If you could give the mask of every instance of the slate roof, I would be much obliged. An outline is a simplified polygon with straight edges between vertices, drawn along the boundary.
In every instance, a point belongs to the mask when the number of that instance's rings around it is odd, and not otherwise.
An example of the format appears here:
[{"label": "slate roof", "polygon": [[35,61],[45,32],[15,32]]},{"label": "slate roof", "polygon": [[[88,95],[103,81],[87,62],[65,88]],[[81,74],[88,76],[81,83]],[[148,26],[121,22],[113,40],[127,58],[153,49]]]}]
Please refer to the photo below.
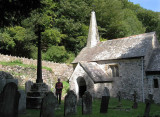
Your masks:
[{"label": "slate roof", "polygon": [[80,65],[84,70],[90,77],[92,79],[94,83],[98,83],[111,82],[113,81],[113,79],[108,77],[107,76],[103,71],[97,64],[98,63],[88,62],[80,62]]},{"label": "slate roof", "polygon": [[98,61],[103,60],[120,59],[125,58],[140,57],[145,56],[148,50],[152,45],[152,41],[153,37],[155,34],[155,32],[150,32],[152,33],[147,33],[133,36],[122,38],[110,40],[105,41],[100,43],[96,46],[91,48],[87,47],[83,48],[79,54],[72,63],[77,63],[81,61]]},{"label": "slate roof", "polygon": [[158,48],[154,50],[152,54],[152,56],[150,60],[150,65],[149,63],[148,67],[146,71],[160,71],[160,48]]}]

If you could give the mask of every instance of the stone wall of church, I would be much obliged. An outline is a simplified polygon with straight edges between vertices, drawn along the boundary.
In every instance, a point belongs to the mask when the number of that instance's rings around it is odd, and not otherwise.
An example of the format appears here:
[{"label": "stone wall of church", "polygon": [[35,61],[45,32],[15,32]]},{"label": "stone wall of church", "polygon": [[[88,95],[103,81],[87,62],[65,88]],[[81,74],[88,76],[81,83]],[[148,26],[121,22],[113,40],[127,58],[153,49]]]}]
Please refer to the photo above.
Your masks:
[{"label": "stone wall of church", "polygon": [[104,72],[108,72],[106,70],[106,66],[111,65],[118,65],[119,71],[119,77],[113,77],[113,82],[107,83],[94,83],[91,79],[86,73],[80,65],[77,65],[69,81],[70,81],[70,89],[75,91],[78,96],[79,89],[77,81],[78,78],[82,77],[86,81],[87,89],[87,90],[91,92],[93,97],[101,98],[104,87],[106,87],[109,89],[111,97],[116,97],[119,90],[122,94],[122,98],[127,99],[132,99],[132,93],[135,91],[133,90],[137,91],[138,95],[138,100],[141,101],[142,101],[142,63],[141,59],[131,59],[127,60],[120,60],[104,61],[100,61],[98,62],[99,66],[103,69]]},{"label": "stone wall of church", "polygon": [[[132,93],[135,91],[138,93],[138,100],[141,101],[142,101],[143,97],[143,89],[144,91],[144,95],[146,91],[142,88],[142,78],[145,79],[144,72],[143,70],[142,72],[142,63],[143,65],[141,58],[137,58],[139,59],[129,59],[117,60],[103,61],[99,61],[98,63],[103,70],[108,76],[109,77],[111,77],[109,74],[106,68],[107,67],[110,65],[116,65],[118,66],[119,76],[117,77],[112,77],[113,79],[113,82],[109,83],[106,83],[103,85],[107,86],[110,91],[111,96],[116,97],[118,92],[119,91],[120,91],[123,99],[133,99]],[[103,86],[99,84],[99,85],[101,88],[98,89],[102,89]],[[97,83],[96,85],[98,85]]]},{"label": "stone wall of church", "polygon": [[94,90],[94,83],[91,79],[79,64],[78,64],[75,69],[72,75],[69,80],[70,88],[70,90],[73,90],[76,94],[78,97],[79,99],[79,81],[78,83],[79,79],[83,78],[85,81],[87,89],[86,90],[90,92],[94,98],[95,93]]},{"label": "stone wall of church", "polygon": [[147,87],[147,92],[145,93],[149,94],[153,94],[153,100],[156,102],[154,103],[159,103],[160,105],[160,97],[159,99],[160,95],[160,85],[159,87],[160,79],[160,75],[148,75],[146,79],[144,81],[145,87]]},{"label": "stone wall of church", "polygon": [[[154,79],[157,79],[158,83],[160,82],[160,75],[155,75],[147,76],[146,78],[145,70],[145,66],[144,61],[140,58],[136,58],[138,59],[130,59],[102,61],[97,62],[97,63],[101,68],[108,76],[108,78],[112,78],[113,80],[113,82],[103,83],[94,83],[84,70],[80,65],[77,65],[69,81],[70,81],[70,89],[75,91],[78,97],[79,89],[79,88],[77,80],[79,78],[84,78],[85,81],[87,86],[87,90],[91,92],[93,97],[100,98],[101,98],[105,86],[106,87],[109,89],[111,97],[117,97],[117,94],[119,90],[123,99],[128,99],[133,100],[133,92],[136,91],[137,93],[138,102],[139,101],[144,101],[147,97],[148,99],[148,94],[153,94],[153,98],[155,102],[156,103],[160,103],[160,98],[159,100],[160,94],[159,85],[158,88],[154,88]],[[118,66],[119,76],[117,77],[111,77],[109,73],[108,74],[108,69],[107,69],[109,65],[116,65]]]}]

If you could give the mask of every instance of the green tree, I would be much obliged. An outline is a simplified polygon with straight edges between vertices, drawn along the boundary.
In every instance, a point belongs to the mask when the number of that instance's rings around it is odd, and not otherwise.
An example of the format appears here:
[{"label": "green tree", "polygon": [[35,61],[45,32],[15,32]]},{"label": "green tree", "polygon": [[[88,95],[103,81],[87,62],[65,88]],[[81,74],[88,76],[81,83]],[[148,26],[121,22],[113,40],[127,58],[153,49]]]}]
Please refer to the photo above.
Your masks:
[{"label": "green tree", "polygon": [[139,11],[138,10],[137,16],[142,23],[145,28],[146,26],[146,32],[150,32],[155,31],[157,27],[159,22],[160,22],[160,19],[159,14],[150,10],[147,10],[143,9]]},{"label": "green tree", "polygon": [[143,27],[142,22],[138,20],[137,16],[136,15],[132,10],[128,9],[124,9],[123,11],[124,21],[123,19],[124,23],[122,27],[124,30],[124,34],[125,32],[124,36],[128,36],[144,33],[145,31],[145,27]]},{"label": "green tree", "polygon": [[[96,7],[96,12],[98,24],[100,27],[100,31],[99,29],[102,38],[108,39],[112,39],[117,38],[128,36],[136,34],[143,33],[145,32],[145,29],[142,24],[138,19],[135,13],[131,10],[127,8],[125,8],[127,5],[127,1],[125,0],[95,0],[94,4]],[[125,3],[125,4],[123,3],[124,1]]]},{"label": "green tree", "polygon": [[69,57],[70,56],[66,53],[68,52],[66,51],[64,46],[51,46],[47,51],[45,54],[44,52],[43,59],[50,61],[58,62],[62,63],[66,61]]},{"label": "green tree", "polygon": [[8,54],[8,53],[12,55],[19,56],[30,57],[31,47],[32,46],[30,40],[28,39],[29,35],[31,36],[33,35],[29,34],[25,28],[18,26],[14,26],[16,27],[9,27],[4,30],[6,31],[1,32],[0,35],[1,38],[0,39],[1,48],[0,49],[2,53],[7,54]]},{"label": "green tree", "polygon": [[40,0],[29,0],[31,1],[25,0],[0,0],[0,15],[1,13],[0,22],[0,26],[3,27],[7,26],[11,26],[15,25],[20,24],[21,20],[29,16],[29,13],[34,9],[39,8],[41,4],[40,5]]},{"label": "green tree", "polygon": [[[62,33],[66,35],[66,37],[62,40],[61,45],[63,45],[66,47],[67,51],[71,51],[75,53],[76,54],[78,54],[81,49],[86,45],[86,41],[83,40],[85,39],[87,40],[86,36],[87,38],[88,29],[87,31],[89,24],[90,14],[92,7],[90,6],[91,4],[91,0],[85,1],[87,0],[61,0],[59,4],[58,5],[58,9],[56,12],[57,16],[55,19],[55,26],[60,29]],[[85,38],[82,38],[83,36]],[[76,47],[78,46],[79,48]],[[79,38],[80,36],[81,38]]]}]

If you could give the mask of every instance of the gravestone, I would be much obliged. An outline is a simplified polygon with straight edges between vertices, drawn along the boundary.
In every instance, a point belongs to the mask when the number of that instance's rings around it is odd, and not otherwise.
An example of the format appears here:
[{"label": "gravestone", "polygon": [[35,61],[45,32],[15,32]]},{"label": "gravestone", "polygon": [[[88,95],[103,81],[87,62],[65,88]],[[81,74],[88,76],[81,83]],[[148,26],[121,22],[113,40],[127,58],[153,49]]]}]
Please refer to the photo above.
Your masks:
[{"label": "gravestone", "polygon": [[121,107],[122,106],[121,101],[121,92],[119,90],[117,94],[119,105],[118,103],[118,107]]},{"label": "gravestone", "polygon": [[26,94],[24,90],[19,90],[20,95],[21,95],[19,100],[19,104],[18,111],[20,113],[25,113],[26,111]]},{"label": "gravestone", "polygon": [[82,106],[82,98],[79,98],[77,104],[78,106]]},{"label": "gravestone", "polygon": [[14,78],[10,73],[2,71],[0,71],[0,80],[1,78],[10,79],[14,79]]},{"label": "gravestone", "polygon": [[58,105],[58,102],[55,96],[52,92],[48,92],[44,98],[43,97],[41,108],[40,117],[54,117],[54,112],[56,111],[54,111],[56,106]]},{"label": "gravestone", "polygon": [[0,103],[1,103],[0,114],[1,117],[18,117],[18,107],[20,95],[18,91],[16,90],[18,89],[16,84],[12,82],[7,84],[6,84],[3,90],[3,92],[2,92],[0,97],[1,97],[0,101],[3,101],[1,102]]},{"label": "gravestone", "polygon": [[107,87],[105,87],[103,93],[101,103],[100,113],[107,113],[108,109],[109,99],[110,99],[110,95],[109,91]]},{"label": "gravestone", "polygon": [[0,94],[2,92],[4,87],[6,83],[6,79],[4,78],[0,78]]},{"label": "gravestone", "polygon": [[7,79],[6,82],[6,84],[12,82],[16,84],[17,86],[18,84],[18,79]]},{"label": "gravestone", "polygon": [[31,89],[31,85],[32,87],[33,83],[32,81],[27,81],[25,84],[25,91],[26,93],[30,91]]},{"label": "gravestone", "polygon": [[64,109],[64,116],[76,114],[77,110],[77,97],[75,93],[73,92],[75,91],[70,90],[66,96],[65,95]]},{"label": "gravestone", "polygon": [[14,78],[10,73],[2,71],[0,71],[0,93],[1,93],[4,87],[7,83],[12,82],[16,83],[18,86],[18,81],[19,80],[15,79]]},{"label": "gravestone", "polygon": [[145,109],[144,116],[142,117],[149,117],[150,110],[151,106],[151,103],[155,103],[154,102],[153,98],[152,100],[153,96],[154,95],[150,94],[148,95],[148,99],[145,99],[146,106]]},{"label": "gravestone", "polygon": [[138,104],[136,100],[137,98],[137,93],[138,92],[134,91],[133,98],[134,98],[134,102],[132,107],[133,109],[137,109],[138,108]]},{"label": "gravestone", "polygon": [[92,112],[92,96],[89,91],[85,91],[84,95],[82,97],[82,114],[91,114]]}]

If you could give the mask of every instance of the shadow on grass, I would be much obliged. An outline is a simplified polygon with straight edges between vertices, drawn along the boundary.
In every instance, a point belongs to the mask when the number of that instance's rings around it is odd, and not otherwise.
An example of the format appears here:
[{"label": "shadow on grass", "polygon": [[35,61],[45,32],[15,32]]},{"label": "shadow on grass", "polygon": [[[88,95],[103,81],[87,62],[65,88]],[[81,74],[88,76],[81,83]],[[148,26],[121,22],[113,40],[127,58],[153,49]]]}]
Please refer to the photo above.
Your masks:
[{"label": "shadow on grass", "polygon": [[[122,109],[113,109],[113,108],[118,106],[118,99],[114,98],[111,98],[109,104],[109,106],[108,113],[103,114],[101,113],[100,112],[100,108],[101,100],[99,99],[94,99],[92,107],[92,114],[90,115],[82,115],[82,107],[80,106],[77,107],[77,113],[78,114],[69,116],[70,117],[135,117],[140,116],[142,117],[144,113],[145,105],[144,103],[139,102],[138,105],[138,109],[132,109],[133,102],[128,100],[122,100]],[[28,109],[26,113],[26,114],[21,115],[18,117],[40,117],[40,110],[32,109]],[[150,116],[155,117],[160,117],[160,105],[152,104],[151,107]],[[59,108],[59,109],[55,111],[55,117],[64,117],[64,101],[62,101],[62,103]]]}]

